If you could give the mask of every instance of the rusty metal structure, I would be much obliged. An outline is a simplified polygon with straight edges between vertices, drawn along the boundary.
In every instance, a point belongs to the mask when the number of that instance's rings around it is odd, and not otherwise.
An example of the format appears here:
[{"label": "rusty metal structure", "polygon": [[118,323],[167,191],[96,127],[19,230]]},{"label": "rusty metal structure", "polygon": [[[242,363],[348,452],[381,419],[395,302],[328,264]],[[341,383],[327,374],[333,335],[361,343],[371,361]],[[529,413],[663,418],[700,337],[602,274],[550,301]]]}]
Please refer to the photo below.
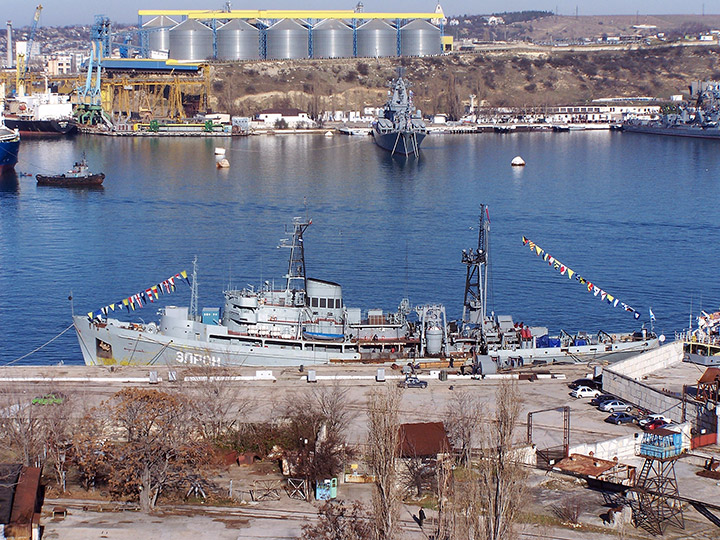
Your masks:
[{"label": "rusty metal structure", "polygon": [[634,488],[639,498],[632,504],[635,523],[652,534],[662,535],[670,524],[684,529],[684,520],[682,504],[678,499],[679,493],[675,469],[676,460],[682,455],[682,435],[659,427],[653,432],[644,433],[637,455],[646,458]]},{"label": "rusty metal structure", "polygon": [[561,407],[551,408],[535,411],[528,412],[527,427],[527,444],[533,444],[533,416],[541,413],[552,412],[562,412],[563,416],[563,442],[562,446],[542,449],[537,449],[537,454],[538,466],[550,469],[555,462],[561,459],[569,457],[570,433],[570,406],[565,406]]}]

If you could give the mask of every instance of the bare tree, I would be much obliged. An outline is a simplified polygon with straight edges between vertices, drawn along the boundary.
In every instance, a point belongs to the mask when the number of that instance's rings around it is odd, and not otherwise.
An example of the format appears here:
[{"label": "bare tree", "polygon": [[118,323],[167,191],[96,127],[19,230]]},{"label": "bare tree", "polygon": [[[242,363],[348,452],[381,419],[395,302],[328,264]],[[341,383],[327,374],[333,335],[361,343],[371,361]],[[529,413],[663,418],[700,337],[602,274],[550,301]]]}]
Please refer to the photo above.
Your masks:
[{"label": "bare tree", "polygon": [[63,397],[61,402],[43,406],[42,427],[44,435],[46,455],[53,468],[58,485],[64,493],[66,487],[66,477],[67,465],[69,461],[73,435],[75,431],[77,422],[73,419],[73,400]]},{"label": "bare tree", "polygon": [[399,423],[399,410],[401,395],[396,387],[389,387],[381,391],[373,391],[370,395],[368,405],[368,444],[367,459],[372,473],[375,477],[372,505],[374,520],[374,540],[394,540],[398,537],[399,527],[399,504],[400,500],[396,464],[400,446]]},{"label": "bare tree", "polygon": [[109,485],[114,495],[137,497],[142,510],[147,512],[154,508],[161,493],[168,491],[186,490],[201,481],[198,471],[206,464],[209,452],[205,446],[201,445],[190,418],[190,408],[185,398],[154,390],[127,388],[117,393],[111,401],[113,418],[124,434],[124,441],[118,441],[109,447]]},{"label": "bare tree", "polygon": [[107,435],[109,421],[107,408],[103,407],[89,409],[80,415],[72,438],[71,461],[77,468],[80,478],[81,485],[88,491],[100,481],[104,481],[108,470],[108,457],[110,445]]},{"label": "bare tree", "polygon": [[289,396],[285,405],[284,417],[289,421],[286,448],[297,455],[297,473],[313,481],[329,478],[340,472],[349,452],[346,442],[346,433],[352,419],[355,415],[347,389],[336,384],[331,387],[319,387]]},{"label": "bare tree", "polygon": [[5,388],[0,394],[0,444],[8,451],[12,453],[26,466],[40,466],[44,461],[42,452],[45,440],[42,417],[43,405],[33,404],[31,395],[14,392]]},{"label": "bare tree", "polygon": [[496,407],[494,421],[481,423],[481,444],[484,451],[476,469],[477,481],[477,489],[476,493],[479,498],[477,505],[480,515],[479,530],[483,539],[492,540],[503,540],[510,537],[517,514],[521,504],[526,472],[523,466],[519,461],[513,439],[514,432],[518,422],[521,409],[521,403],[516,381],[502,380],[496,392]]},{"label": "bare tree", "polygon": [[467,468],[470,464],[471,454],[473,446],[477,441],[479,431],[478,427],[481,421],[479,417],[479,411],[481,411],[481,401],[477,396],[466,390],[460,390],[453,393],[450,398],[445,412],[445,425],[454,448],[460,448],[460,464]]},{"label": "bare tree", "polygon": [[186,385],[187,393],[190,397],[188,403],[192,410],[192,418],[197,428],[206,440],[213,442],[221,441],[225,438],[236,428],[239,418],[243,417],[251,407],[252,401],[243,396],[241,386],[232,380],[230,370],[208,365],[194,368],[187,373],[195,379],[191,386]]},{"label": "bare tree", "polygon": [[304,525],[301,540],[370,540],[372,533],[371,520],[362,504],[356,501],[349,505],[342,501],[326,501],[318,510],[318,521],[311,525]]}]

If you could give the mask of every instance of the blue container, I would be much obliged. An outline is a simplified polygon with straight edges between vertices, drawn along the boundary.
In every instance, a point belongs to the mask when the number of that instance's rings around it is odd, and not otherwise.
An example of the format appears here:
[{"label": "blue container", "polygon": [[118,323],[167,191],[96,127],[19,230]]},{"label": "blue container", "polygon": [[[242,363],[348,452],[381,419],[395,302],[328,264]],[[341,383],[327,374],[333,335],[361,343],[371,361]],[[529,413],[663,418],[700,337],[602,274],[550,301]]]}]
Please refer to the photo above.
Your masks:
[{"label": "blue container", "polygon": [[203,308],[202,311],[202,320],[201,318],[203,324],[212,324],[217,325],[220,321],[220,308]]}]

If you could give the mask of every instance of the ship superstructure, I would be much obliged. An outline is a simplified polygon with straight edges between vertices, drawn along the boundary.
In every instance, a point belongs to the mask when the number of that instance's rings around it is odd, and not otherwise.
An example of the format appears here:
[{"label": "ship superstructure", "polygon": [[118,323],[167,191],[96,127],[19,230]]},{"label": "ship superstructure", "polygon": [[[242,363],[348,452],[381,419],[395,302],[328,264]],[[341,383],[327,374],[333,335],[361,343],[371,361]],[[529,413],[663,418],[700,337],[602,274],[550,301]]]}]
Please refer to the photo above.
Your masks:
[{"label": "ship superstructure", "polygon": [[418,156],[421,144],[427,133],[426,127],[420,115],[414,108],[412,97],[412,92],[409,88],[409,84],[404,80],[399,72],[397,78],[391,82],[391,88],[388,92],[388,99],[383,109],[383,116],[377,119],[373,124],[372,134],[377,145],[393,154],[410,155]]},{"label": "ship superstructure", "polygon": [[439,361],[465,363],[482,372],[538,362],[586,362],[592,360],[615,360],[659,346],[657,338],[645,332],[612,335],[607,333],[548,336],[547,328],[515,325],[510,316],[498,316],[487,312],[487,286],[489,223],[487,207],[482,207],[478,248],[463,252],[463,262],[467,267],[465,302],[461,324],[448,322],[444,305],[430,303],[412,308],[409,299],[403,299],[395,312],[387,313],[380,309],[370,309],[364,312],[359,308],[346,306],[340,284],[306,276],[303,236],[312,221],[294,217],[290,237],[279,244],[289,251],[287,271],[282,288],[275,288],[268,280],[260,286],[225,291],[223,308],[204,308],[197,314],[197,276],[193,270],[191,308],[171,306],[162,309],[159,322],[133,323],[96,314],[73,317],[85,364],[132,364],[278,366],[309,366],[326,363]]}]

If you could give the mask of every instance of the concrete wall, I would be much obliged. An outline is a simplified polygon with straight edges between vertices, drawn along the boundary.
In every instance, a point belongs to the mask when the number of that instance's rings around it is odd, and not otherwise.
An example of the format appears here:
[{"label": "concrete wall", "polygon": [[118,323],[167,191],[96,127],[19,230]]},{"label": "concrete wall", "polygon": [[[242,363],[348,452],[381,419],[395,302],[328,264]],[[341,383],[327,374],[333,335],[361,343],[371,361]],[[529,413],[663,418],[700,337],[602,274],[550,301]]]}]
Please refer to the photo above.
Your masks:
[{"label": "concrete wall", "polygon": [[668,367],[681,362],[683,358],[683,342],[674,342],[616,363],[607,368],[615,372],[637,380],[648,374]]},{"label": "concrete wall", "polygon": [[599,442],[582,444],[570,447],[569,452],[571,454],[591,455],[597,458],[612,461],[615,457],[621,462],[626,462],[630,459],[636,457],[636,446],[640,444],[642,433],[638,433],[630,435]]},{"label": "concrete wall", "polygon": [[[682,423],[682,416],[683,400],[677,396],[669,394],[643,383],[640,379],[647,374],[663,369],[683,361],[683,344],[679,342],[669,344],[617,363],[605,369],[603,375],[603,391],[616,395],[630,403],[649,410],[655,413],[664,414],[676,423]],[[686,404],[685,420],[698,431],[705,429],[709,432],[716,432],[718,424],[718,419],[714,411],[710,411],[702,404],[689,400]]]}]

